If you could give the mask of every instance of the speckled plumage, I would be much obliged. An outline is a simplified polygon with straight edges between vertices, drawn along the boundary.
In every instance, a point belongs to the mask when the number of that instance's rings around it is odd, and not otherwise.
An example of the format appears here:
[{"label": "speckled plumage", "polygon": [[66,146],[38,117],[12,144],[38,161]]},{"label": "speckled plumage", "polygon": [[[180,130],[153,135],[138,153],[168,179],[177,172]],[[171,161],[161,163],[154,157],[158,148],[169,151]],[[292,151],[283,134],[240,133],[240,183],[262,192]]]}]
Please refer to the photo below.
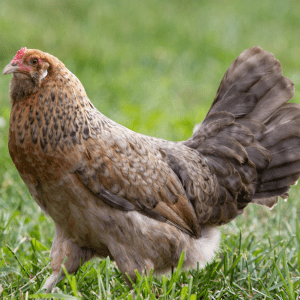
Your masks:
[{"label": "speckled plumage", "polygon": [[[165,271],[176,265],[182,250],[186,252],[185,267],[201,265],[212,259],[218,246],[219,237],[216,226],[227,223],[241,213],[244,207],[251,202],[271,207],[277,202],[278,196],[286,197],[290,185],[295,183],[300,176],[300,168],[296,163],[300,156],[296,146],[299,142],[298,124],[300,119],[300,105],[284,104],[293,96],[293,85],[289,79],[281,76],[281,66],[274,56],[257,47],[244,51],[231,65],[224,77],[210,111],[202,123],[196,126],[191,139],[181,142],[171,142],[138,134],[116,123],[100,113],[89,100],[81,83],[57,58],[37,50],[21,49],[9,65],[4,69],[3,74],[13,73],[10,89],[12,104],[9,135],[9,151],[14,163],[34,199],[55,222],[55,236],[51,252],[53,275],[46,281],[45,288],[50,291],[56,281],[62,260],[67,256],[66,267],[69,272],[75,272],[80,265],[94,256],[109,256],[115,260],[122,273],[126,272],[135,280],[135,269],[141,272],[153,268],[157,271]],[[286,154],[274,161],[279,150]],[[293,164],[293,168],[285,168],[286,164]]]}]

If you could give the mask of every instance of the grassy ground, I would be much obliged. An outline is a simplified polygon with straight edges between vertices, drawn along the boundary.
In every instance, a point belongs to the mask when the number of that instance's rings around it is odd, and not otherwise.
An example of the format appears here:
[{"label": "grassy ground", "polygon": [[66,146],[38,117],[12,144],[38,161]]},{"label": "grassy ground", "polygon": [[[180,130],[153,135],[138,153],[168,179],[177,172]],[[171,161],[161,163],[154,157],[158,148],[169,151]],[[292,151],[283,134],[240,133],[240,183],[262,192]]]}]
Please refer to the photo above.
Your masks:
[{"label": "grassy ground", "polygon": [[[0,68],[4,67],[21,47],[37,48],[57,56],[82,82],[91,100],[101,112],[118,122],[136,131],[168,139],[179,140],[188,138],[195,123],[202,120],[208,109],[224,73],[231,62],[242,50],[257,45],[275,54],[282,64],[284,74],[292,79],[296,87],[296,91],[300,90],[300,58],[299,1],[218,1],[147,0],[143,1],[89,0],[42,1],[32,0],[0,0]],[[205,270],[193,270],[184,273],[178,268],[171,278],[141,277],[134,289],[137,299],[297,299],[300,294],[300,232],[298,219],[300,213],[299,188],[294,187],[287,203],[281,202],[271,211],[258,207],[247,207],[244,215],[222,228],[223,239],[219,255]],[[23,299],[34,298],[46,277],[50,274],[49,253],[54,232],[53,222],[41,212],[30,196],[19,176],[8,154],[7,141],[10,106],[8,94],[10,75],[0,79],[0,292],[0,299]],[[58,294],[65,294],[64,299],[119,299],[132,297],[132,293],[126,285],[113,261],[96,259],[86,264],[79,271],[58,285]],[[300,103],[300,94],[296,94],[294,101]],[[57,295],[51,298],[63,299]]]}]

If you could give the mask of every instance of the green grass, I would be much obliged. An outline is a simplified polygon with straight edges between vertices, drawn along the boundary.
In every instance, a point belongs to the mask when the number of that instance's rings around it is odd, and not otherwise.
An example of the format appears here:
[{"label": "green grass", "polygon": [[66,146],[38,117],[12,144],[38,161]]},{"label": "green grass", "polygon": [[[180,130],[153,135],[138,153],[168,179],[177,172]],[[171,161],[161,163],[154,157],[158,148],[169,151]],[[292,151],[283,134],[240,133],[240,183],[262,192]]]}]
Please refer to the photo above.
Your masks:
[{"label": "green grass", "polygon": [[[244,49],[257,45],[273,53],[281,61],[284,74],[294,81],[297,93],[293,101],[300,103],[300,58],[299,1],[219,1],[147,0],[143,1],[87,0],[44,1],[30,0],[0,0],[0,67],[4,67],[21,47],[37,48],[57,56],[82,82],[90,98],[100,111],[114,120],[138,132],[168,139],[178,140],[187,139],[191,134],[194,125],[203,119],[217,90],[219,82],[230,63]],[[299,188],[293,187],[289,201],[280,203],[272,211],[256,206],[249,206],[242,215],[228,225],[222,227],[222,244],[216,259],[203,270],[182,271],[179,267],[172,277],[159,278],[140,276],[134,288],[136,299],[296,299],[300,297],[300,234],[299,217],[300,213]],[[54,232],[53,221],[42,213],[29,194],[18,174],[9,156],[7,142],[10,107],[8,92],[10,75],[0,79],[0,274],[0,299],[33,299],[50,272],[49,253]],[[128,288],[115,264],[107,260],[95,259],[83,266],[75,275],[71,275],[58,284],[56,299],[132,299],[133,292]]]}]

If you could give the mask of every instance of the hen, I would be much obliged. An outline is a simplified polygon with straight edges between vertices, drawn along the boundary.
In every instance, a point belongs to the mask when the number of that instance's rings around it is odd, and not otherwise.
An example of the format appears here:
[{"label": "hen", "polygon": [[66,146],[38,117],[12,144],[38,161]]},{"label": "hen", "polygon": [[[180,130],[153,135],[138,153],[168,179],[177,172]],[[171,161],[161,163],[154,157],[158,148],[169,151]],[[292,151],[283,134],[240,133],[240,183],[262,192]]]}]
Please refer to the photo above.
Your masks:
[{"label": "hen", "polygon": [[293,82],[282,76],[281,64],[274,56],[258,47],[253,47],[241,53],[230,66],[221,83],[214,101],[204,121],[195,127],[192,137],[186,141],[172,142],[136,133],[116,123],[100,113],[89,100],[81,83],[58,59],[44,52],[22,48],[4,69],[3,74],[13,73],[10,88],[12,103],[9,134],[9,151],[15,165],[32,196],[45,213],[49,214],[55,223],[55,235],[51,251],[52,273],[43,287],[49,291],[64,275],[57,279],[63,259],[67,257],[65,265],[69,273],[75,272],[79,266],[94,256],[109,256],[115,260],[123,275],[127,272],[132,279],[136,279],[135,268],[140,272],[154,270],[160,272],[168,271],[177,264],[182,250],[186,253],[183,267],[195,267],[198,261],[201,267],[213,258],[218,248],[219,236],[217,226],[227,223],[241,213],[248,203],[257,203],[271,208],[277,201],[279,196],[286,199],[290,185],[294,185],[300,176],[300,105],[289,102],[294,92]]}]

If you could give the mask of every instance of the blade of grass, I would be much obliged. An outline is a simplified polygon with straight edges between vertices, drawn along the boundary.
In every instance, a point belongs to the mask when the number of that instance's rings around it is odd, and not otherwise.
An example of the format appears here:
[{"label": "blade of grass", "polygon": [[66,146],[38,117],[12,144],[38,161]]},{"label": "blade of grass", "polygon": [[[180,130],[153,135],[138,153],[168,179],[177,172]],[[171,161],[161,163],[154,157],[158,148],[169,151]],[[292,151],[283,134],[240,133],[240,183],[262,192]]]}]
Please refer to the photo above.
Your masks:
[{"label": "blade of grass", "polygon": [[[294,295],[295,294],[290,294],[290,291],[286,283],[282,274],[275,261],[272,259],[274,267],[275,267],[280,277],[285,288],[287,293],[288,293],[289,297],[291,300],[295,300]],[[284,293],[283,296],[285,296]]]}]

